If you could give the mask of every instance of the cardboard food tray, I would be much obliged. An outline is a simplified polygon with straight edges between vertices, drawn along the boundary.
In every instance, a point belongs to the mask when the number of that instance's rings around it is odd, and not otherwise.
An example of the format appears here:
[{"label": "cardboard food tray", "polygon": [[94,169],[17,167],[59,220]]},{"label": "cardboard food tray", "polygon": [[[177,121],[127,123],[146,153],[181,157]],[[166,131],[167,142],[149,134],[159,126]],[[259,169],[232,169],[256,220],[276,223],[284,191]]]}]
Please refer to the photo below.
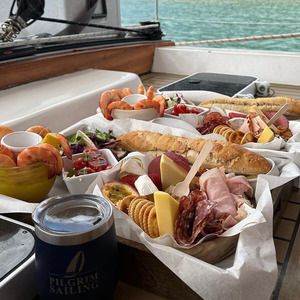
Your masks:
[{"label": "cardboard food tray", "polygon": [[[270,190],[279,188],[299,175],[300,171],[292,162],[280,160],[281,164],[280,170],[284,177],[264,175],[256,192],[258,207],[267,221],[248,228],[236,236],[237,246],[235,251],[235,241],[224,238],[225,245],[221,238],[206,242],[198,249],[194,248],[195,253],[190,253],[201,259],[193,257],[166,245],[155,243],[146,235],[141,235],[137,228],[132,227],[126,239],[128,243],[142,245],[164,264],[169,271],[174,273],[192,290],[201,297],[209,299],[216,299],[222,297],[232,299],[240,295],[250,295],[250,289],[253,297],[263,298],[270,294],[277,275],[276,271],[277,267],[271,227],[273,207]],[[124,120],[120,123],[117,119],[111,122],[102,119],[98,116],[93,116],[79,122],[62,132],[67,135],[72,133],[77,129],[82,129],[86,127],[93,129],[97,128],[103,130],[113,129],[115,136],[138,128],[143,131],[145,125],[148,130],[195,138],[200,137],[185,131],[146,122],[134,120]],[[126,228],[125,224],[116,219],[117,234],[122,227]],[[223,261],[224,255],[231,253],[231,247],[236,254]],[[256,282],[260,282],[260,288],[253,292],[251,288]],[[223,286],[222,290],[218,288],[214,289],[205,288],[212,285],[217,286]],[[254,250],[258,247],[265,250],[261,253]],[[213,257],[208,256],[212,251],[216,252]],[[251,268],[242,268],[243,264],[246,266],[250,264]],[[222,260],[218,265],[210,264]],[[141,250],[144,254],[149,252]],[[210,262],[208,265],[204,260]],[[145,278],[141,277],[141,281]],[[243,299],[251,299],[246,297]]]}]

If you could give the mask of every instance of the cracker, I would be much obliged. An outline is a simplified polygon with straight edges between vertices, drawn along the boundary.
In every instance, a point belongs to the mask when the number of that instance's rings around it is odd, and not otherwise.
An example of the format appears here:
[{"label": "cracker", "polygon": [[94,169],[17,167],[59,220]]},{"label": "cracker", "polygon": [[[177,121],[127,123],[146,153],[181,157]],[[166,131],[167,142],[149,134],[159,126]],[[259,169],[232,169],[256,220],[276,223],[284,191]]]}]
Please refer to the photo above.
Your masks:
[{"label": "cracker", "polygon": [[128,209],[131,202],[133,200],[137,198],[137,196],[131,195],[124,197],[123,199],[117,202],[117,208],[127,214],[128,214]]},{"label": "cracker", "polygon": [[229,138],[232,133],[234,133],[234,130],[230,129],[228,130],[223,134],[226,140],[229,141]]},{"label": "cracker", "polygon": [[223,126],[225,125],[219,125],[215,127],[213,131],[213,133],[219,134],[220,130],[225,127]]},{"label": "cracker", "polygon": [[241,141],[241,144],[244,144],[250,142],[255,142],[255,140],[256,140],[254,135],[250,132],[249,132],[245,134]]},{"label": "cracker", "polygon": [[131,217],[133,220],[135,207],[140,201],[144,200],[143,198],[139,197],[138,197],[137,198],[131,201],[128,209],[128,213],[129,217]]},{"label": "cracker", "polygon": [[236,131],[232,133],[229,138],[229,142],[237,144],[240,144],[244,135],[243,133],[239,131]]},{"label": "cracker", "polygon": [[136,224],[140,226],[139,217],[139,215],[140,211],[144,204],[147,204],[149,201],[145,199],[141,201],[137,203],[137,204],[134,209],[133,214],[133,219]]},{"label": "cracker", "polygon": [[145,209],[143,216],[143,219],[141,225],[142,225],[141,228],[148,234],[149,234],[148,231],[148,217],[151,210],[154,206],[154,204],[150,205]]},{"label": "cracker", "polygon": [[143,219],[145,212],[147,208],[147,207],[152,206],[153,206],[153,202],[149,201],[147,203],[143,204],[143,205],[140,210],[139,213],[139,217],[138,215],[139,221],[139,226],[145,231],[143,227]]},{"label": "cracker", "polygon": [[155,207],[153,207],[150,211],[148,218],[148,225],[147,223],[148,229],[148,233],[151,238],[154,238],[159,237],[159,232],[157,220],[156,211]]},{"label": "cracker", "polygon": [[231,129],[231,128],[226,125],[223,125],[223,128],[219,130],[219,134],[223,135],[223,134],[226,130]]}]

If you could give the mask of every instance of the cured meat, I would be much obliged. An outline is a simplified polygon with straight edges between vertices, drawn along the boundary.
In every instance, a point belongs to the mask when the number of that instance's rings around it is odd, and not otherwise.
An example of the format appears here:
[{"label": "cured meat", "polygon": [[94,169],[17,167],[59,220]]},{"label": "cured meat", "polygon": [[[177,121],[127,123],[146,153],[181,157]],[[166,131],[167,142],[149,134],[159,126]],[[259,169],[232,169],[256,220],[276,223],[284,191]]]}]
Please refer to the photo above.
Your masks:
[{"label": "cured meat", "polygon": [[184,246],[188,246],[194,243],[202,231],[207,222],[207,220],[212,211],[214,204],[208,200],[206,194],[199,190],[195,190],[187,196],[181,197],[179,205],[179,212],[177,220],[175,227],[175,238],[178,244]]},{"label": "cured meat", "polygon": [[208,199],[216,204],[213,210],[216,219],[226,219],[227,216],[230,215],[234,217],[237,213],[235,201],[226,183],[226,178],[224,173],[217,168],[209,170],[200,176],[200,183],[201,189],[205,191],[208,197]]},{"label": "cured meat", "polygon": [[217,168],[206,171],[201,175],[199,179],[201,190],[194,190],[187,196],[181,197],[179,204],[179,210],[177,220],[175,226],[175,238],[178,244],[184,246],[189,246],[195,243],[202,237],[208,234],[221,234],[225,230],[233,226],[247,215],[241,205],[247,201],[244,197],[244,194],[252,195],[253,191],[247,180],[244,176],[234,176],[232,173],[225,176],[224,172]]},{"label": "cured meat", "polygon": [[247,196],[252,197],[253,193],[253,189],[245,176],[239,175],[241,176],[236,176],[228,178],[227,176],[226,181],[226,183],[229,189],[230,193],[237,195],[244,196],[244,194],[249,195]]},{"label": "cured meat", "polygon": [[202,123],[201,127],[198,128],[198,130],[201,134],[205,134],[212,133],[215,127],[219,125],[227,124],[229,119],[228,117],[225,117],[220,114],[221,113],[215,112],[211,112],[207,114],[206,115],[203,120]]},{"label": "cured meat", "polygon": [[240,118],[246,118],[246,114],[238,113],[234,112],[230,112],[228,115],[230,119],[239,117]]},{"label": "cured meat", "polygon": [[[289,128],[289,122],[287,118],[283,115],[281,115],[277,121],[273,124],[280,130],[285,130]],[[276,112],[266,111],[264,111],[264,114],[268,117],[266,118],[270,119],[274,116]]]}]

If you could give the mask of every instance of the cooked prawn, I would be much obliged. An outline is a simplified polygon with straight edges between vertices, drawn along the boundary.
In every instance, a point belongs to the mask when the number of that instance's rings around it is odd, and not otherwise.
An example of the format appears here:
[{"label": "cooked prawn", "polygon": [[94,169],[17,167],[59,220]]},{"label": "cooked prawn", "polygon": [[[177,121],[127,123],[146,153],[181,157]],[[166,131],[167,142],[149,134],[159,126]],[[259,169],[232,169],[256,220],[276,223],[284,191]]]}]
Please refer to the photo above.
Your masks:
[{"label": "cooked prawn", "polygon": [[111,92],[117,95],[119,95],[117,96],[121,99],[127,95],[123,92],[125,91],[121,89],[112,89]]},{"label": "cooked prawn", "polygon": [[129,88],[125,88],[122,90],[124,95],[127,96],[133,94],[132,90]]},{"label": "cooked prawn", "polygon": [[156,105],[153,100],[148,99],[144,99],[140,101],[135,104],[134,109],[138,110],[143,109],[150,108],[154,108],[154,105]]},{"label": "cooked prawn", "polygon": [[0,154],[6,155],[7,156],[11,158],[12,159],[14,159],[14,155],[12,151],[5,146],[1,144],[0,145]]},{"label": "cooked prawn", "polygon": [[155,87],[151,86],[147,89],[146,95],[149,100],[152,100],[154,95],[154,88]]},{"label": "cooked prawn", "polygon": [[15,162],[11,157],[4,154],[0,154],[0,168],[7,168],[16,167],[16,163]]},{"label": "cooked prawn", "polygon": [[115,92],[111,91],[107,91],[103,93],[102,94],[99,101],[99,106],[103,114],[106,119],[112,120],[112,118],[109,112],[108,107],[109,104],[116,101],[120,101],[121,99],[119,95]]},{"label": "cooked prawn", "polygon": [[0,125],[0,139],[1,141],[2,137],[9,133],[13,132],[13,129],[10,128],[2,125]]},{"label": "cooked prawn", "polygon": [[56,133],[49,133],[48,135],[52,136],[58,140],[59,141],[59,145],[63,150],[64,154],[68,157],[66,158],[72,159],[72,152],[68,141],[62,134]]},{"label": "cooked prawn", "polygon": [[141,85],[140,83],[137,90],[137,94],[144,94],[145,90],[144,86],[141,82]]},{"label": "cooked prawn", "polygon": [[156,106],[155,106],[158,111],[160,115],[160,117],[163,117],[165,109],[166,103],[165,98],[161,95],[156,95],[153,99],[153,101],[157,103]]},{"label": "cooked prawn", "polygon": [[37,125],[35,126],[30,127],[25,131],[32,132],[33,132],[39,135],[43,138],[49,133],[52,132],[49,129],[41,125]]},{"label": "cooked prawn", "polygon": [[108,107],[109,114],[111,117],[111,113],[113,109],[129,110],[133,110],[133,107],[126,102],[124,101],[116,101],[114,102],[109,104]]},{"label": "cooked prawn", "polygon": [[17,165],[20,167],[31,165],[39,162],[44,163],[48,168],[48,177],[50,178],[56,175],[61,174],[63,166],[63,162],[61,157],[57,149],[53,146],[45,143],[46,144],[39,144],[35,146],[27,148],[20,153],[17,158]]}]

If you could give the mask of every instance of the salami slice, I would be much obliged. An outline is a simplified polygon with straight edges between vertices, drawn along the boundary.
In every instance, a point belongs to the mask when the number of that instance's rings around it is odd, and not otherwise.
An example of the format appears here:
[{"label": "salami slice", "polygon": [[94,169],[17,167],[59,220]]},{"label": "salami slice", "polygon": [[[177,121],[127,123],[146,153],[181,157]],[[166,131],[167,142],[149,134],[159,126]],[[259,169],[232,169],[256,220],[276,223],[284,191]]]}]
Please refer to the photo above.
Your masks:
[{"label": "salami slice", "polygon": [[[274,124],[278,129],[283,131],[284,130],[288,129],[289,127],[289,122],[287,118],[283,115],[279,117],[279,118]],[[267,119],[271,119],[274,116],[276,112],[266,111],[264,111],[264,114],[269,118]]]},{"label": "salami slice", "polygon": [[180,199],[179,210],[179,215],[177,219],[175,231],[175,238],[178,244],[185,246],[189,246],[193,244],[198,238],[206,224],[208,218],[212,211],[214,204],[208,200],[206,194],[199,190],[195,190],[189,194],[189,196],[185,196]]}]

